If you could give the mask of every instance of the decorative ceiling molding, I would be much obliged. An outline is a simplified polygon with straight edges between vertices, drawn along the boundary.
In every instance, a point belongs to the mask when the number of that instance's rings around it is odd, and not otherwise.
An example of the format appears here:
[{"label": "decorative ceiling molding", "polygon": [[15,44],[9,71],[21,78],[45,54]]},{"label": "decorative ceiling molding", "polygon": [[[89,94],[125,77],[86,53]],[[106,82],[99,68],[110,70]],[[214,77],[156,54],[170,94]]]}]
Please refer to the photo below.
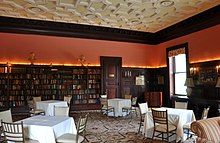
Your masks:
[{"label": "decorative ceiling molding", "polygon": [[169,27],[155,33],[142,32],[138,31],[129,30],[114,28],[105,27],[97,26],[92,26],[80,24],[69,23],[48,21],[38,20],[19,18],[6,17],[0,16],[0,32],[22,33],[29,34],[53,35],[55,36],[72,37],[94,39],[120,41],[142,43],[154,45],[169,40],[206,28],[216,25],[220,23],[220,7],[219,5],[199,14]]},{"label": "decorative ceiling molding", "polygon": [[182,36],[187,35],[194,32],[207,28],[220,24],[220,5],[217,6],[212,8],[204,12],[198,14],[185,20],[178,23],[162,30],[155,33],[155,35],[156,43],[160,43],[177,38]]},{"label": "decorative ceiling molding", "polygon": [[195,15],[216,6],[220,3],[220,0],[0,0],[0,16],[30,19],[58,22],[79,24],[105,27],[114,28],[137,31],[147,32],[154,33]]}]

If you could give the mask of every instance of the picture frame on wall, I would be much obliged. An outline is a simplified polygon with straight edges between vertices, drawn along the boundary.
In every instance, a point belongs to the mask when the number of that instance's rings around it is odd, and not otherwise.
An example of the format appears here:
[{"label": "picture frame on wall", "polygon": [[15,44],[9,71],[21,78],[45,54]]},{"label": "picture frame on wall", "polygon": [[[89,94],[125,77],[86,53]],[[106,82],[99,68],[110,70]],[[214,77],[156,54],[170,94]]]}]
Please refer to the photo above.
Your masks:
[{"label": "picture frame on wall", "polygon": [[135,81],[135,85],[145,85],[144,75],[138,75],[140,76],[136,76]]}]

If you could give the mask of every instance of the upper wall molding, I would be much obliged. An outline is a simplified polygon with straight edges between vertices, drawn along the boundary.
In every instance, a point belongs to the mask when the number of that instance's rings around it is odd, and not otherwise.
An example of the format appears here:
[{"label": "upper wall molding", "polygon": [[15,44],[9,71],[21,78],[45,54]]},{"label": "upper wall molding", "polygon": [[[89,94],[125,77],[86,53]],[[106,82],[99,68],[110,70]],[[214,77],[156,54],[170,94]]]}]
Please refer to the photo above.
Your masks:
[{"label": "upper wall molding", "polygon": [[76,24],[58,22],[35,20],[18,18],[4,17],[0,16],[0,32],[18,33],[25,34],[34,34],[47,35],[67,37],[85,38],[92,39],[108,40],[115,41],[119,41],[139,43],[154,45],[176,38],[198,31],[209,27],[214,26],[220,23],[220,5],[196,15],[174,25],[164,29],[155,33],[152,33],[136,31],[105,27]]}]

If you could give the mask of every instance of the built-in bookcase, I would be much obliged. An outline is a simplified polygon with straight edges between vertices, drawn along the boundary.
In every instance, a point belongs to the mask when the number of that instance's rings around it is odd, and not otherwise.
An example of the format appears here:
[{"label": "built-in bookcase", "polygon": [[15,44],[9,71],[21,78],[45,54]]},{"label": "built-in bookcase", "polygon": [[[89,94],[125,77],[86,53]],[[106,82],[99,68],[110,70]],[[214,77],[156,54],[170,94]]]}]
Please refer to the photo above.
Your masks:
[{"label": "built-in bookcase", "polygon": [[68,95],[72,97],[71,106],[71,110],[75,110],[100,109],[100,103],[99,98],[101,86],[101,72],[100,67],[87,67],[79,66],[81,67],[71,66],[61,66],[23,65],[0,65],[0,106],[3,108],[10,108],[22,106],[27,106],[27,101],[32,99],[33,96],[41,96],[43,100],[49,100],[54,99],[59,100],[63,100],[63,97]]}]

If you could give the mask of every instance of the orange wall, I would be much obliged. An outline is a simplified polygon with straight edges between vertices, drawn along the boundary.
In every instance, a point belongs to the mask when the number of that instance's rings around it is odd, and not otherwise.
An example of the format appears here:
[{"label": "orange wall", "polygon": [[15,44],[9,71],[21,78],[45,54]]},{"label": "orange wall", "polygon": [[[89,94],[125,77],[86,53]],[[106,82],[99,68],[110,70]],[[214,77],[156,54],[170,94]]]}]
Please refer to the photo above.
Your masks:
[{"label": "orange wall", "polygon": [[99,58],[101,56],[113,56],[122,57],[123,66],[142,66],[155,67],[166,66],[166,48],[172,46],[180,44],[187,42],[189,43],[189,58],[190,62],[194,62],[203,61],[214,59],[220,59],[220,50],[218,50],[220,46],[220,39],[217,37],[220,37],[220,25],[218,25],[213,27],[200,31],[154,46],[143,44],[123,42],[110,41],[85,39],[75,38],[57,37],[53,36],[31,35],[22,34],[0,33],[0,54],[1,52],[0,61],[2,64],[7,62],[12,63],[22,62],[20,63],[28,63],[27,58],[30,52],[34,52],[36,56],[37,63],[70,64],[78,64],[77,59],[80,55],[84,55],[86,58],[86,63],[90,63],[92,65],[100,65]]},{"label": "orange wall", "polygon": [[190,63],[197,62],[215,60],[219,60],[220,58],[220,25],[218,25],[207,29],[196,32],[182,37],[175,39],[169,41],[158,45],[157,46],[155,49],[155,53],[157,53],[157,56],[162,58],[156,58],[157,62],[155,66],[159,66],[166,65],[166,48],[183,43],[188,42],[189,46],[189,59]]},{"label": "orange wall", "polygon": [[80,55],[84,55],[86,58],[86,63],[90,63],[92,65],[98,65],[100,64],[99,60],[100,56],[113,56],[122,57],[123,61],[123,66],[145,66],[150,65],[151,61],[149,60],[149,56],[152,50],[152,46],[144,44],[121,42],[110,41],[98,40],[84,39],[76,38],[58,37],[52,36],[32,35],[18,34],[4,33],[0,33],[0,52],[1,54],[0,59],[1,63],[7,62],[12,63],[30,63],[27,59],[30,52],[34,52],[36,56],[36,63],[71,64],[79,64],[77,59]]}]

